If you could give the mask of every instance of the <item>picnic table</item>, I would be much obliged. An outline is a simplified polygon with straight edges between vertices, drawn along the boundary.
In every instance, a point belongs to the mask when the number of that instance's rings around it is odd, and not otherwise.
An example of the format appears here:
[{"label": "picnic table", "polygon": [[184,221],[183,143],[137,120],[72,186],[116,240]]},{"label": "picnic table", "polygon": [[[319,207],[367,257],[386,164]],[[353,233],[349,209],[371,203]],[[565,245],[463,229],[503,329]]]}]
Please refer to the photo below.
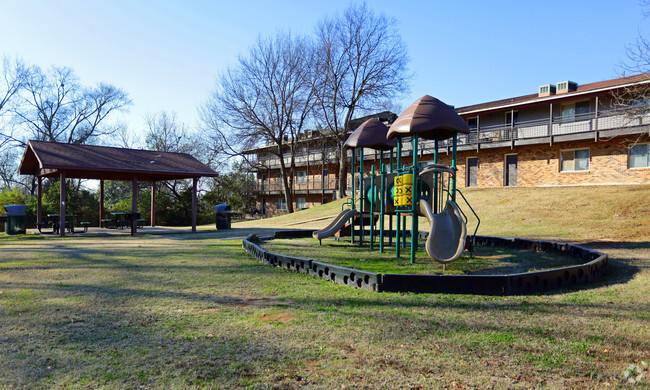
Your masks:
[{"label": "picnic table", "polygon": [[[59,233],[60,227],[60,214],[47,214],[48,224],[52,226],[53,234]],[[77,218],[77,214],[65,214],[65,227],[69,233],[74,233],[75,219]],[[39,230],[40,232],[40,225]]]},{"label": "picnic table", "polygon": [[131,227],[131,224],[134,219],[137,223],[140,228],[145,220],[140,218],[140,213],[122,212],[112,212],[112,218],[102,219],[102,222],[106,228],[122,229]]}]

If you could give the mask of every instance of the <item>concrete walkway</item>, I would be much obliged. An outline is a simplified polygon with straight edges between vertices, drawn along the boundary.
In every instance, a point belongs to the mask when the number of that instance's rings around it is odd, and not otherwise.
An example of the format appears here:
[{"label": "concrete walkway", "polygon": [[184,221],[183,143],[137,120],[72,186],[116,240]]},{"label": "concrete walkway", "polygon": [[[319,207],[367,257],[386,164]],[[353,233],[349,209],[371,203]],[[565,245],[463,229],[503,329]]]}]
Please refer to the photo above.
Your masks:
[{"label": "concrete walkway", "polygon": [[[276,231],[287,229],[263,228],[256,228],[252,227],[218,230],[212,225],[207,225],[197,226],[197,232],[192,234],[191,227],[168,227],[162,226],[138,228],[136,237],[146,238],[148,236],[155,236],[176,235],[180,236],[184,239],[242,239],[251,234],[255,234],[261,236],[271,235]],[[130,229],[113,229],[94,227],[89,227],[87,232],[83,233],[83,228],[75,228],[75,233],[66,232],[66,237],[76,237],[80,238],[85,237],[130,237]],[[41,235],[46,238],[60,238],[58,234],[53,234],[51,229],[44,228],[42,234],[36,229],[27,229],[27,234]]]}]

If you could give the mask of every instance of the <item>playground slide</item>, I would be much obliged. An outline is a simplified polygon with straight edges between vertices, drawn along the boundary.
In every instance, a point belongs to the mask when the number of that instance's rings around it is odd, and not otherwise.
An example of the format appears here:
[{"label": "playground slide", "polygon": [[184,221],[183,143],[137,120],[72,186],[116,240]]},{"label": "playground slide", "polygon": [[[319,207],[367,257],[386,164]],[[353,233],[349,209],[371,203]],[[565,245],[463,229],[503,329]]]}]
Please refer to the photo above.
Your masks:
[{"label": "playground slide", "polygon": [[328,226],[323,229],[314,232],[313,237],[319,240],[325,238],[332,236],[341,229],[350,218],[357,215],[358,211],[350,209],[341,212]]},{"label": "playground slide", "polygon": [[420,211],[429,221],[431,228],[425,245],[428,255],[435,260],[442,263],[450,263],[457,259],[463,252],[465,245],[465,240],[467,231],[465,222],[457,205],[452,201],[448,199],[445,209],[441,212],[434,215],[428,202],[420,200]]}]

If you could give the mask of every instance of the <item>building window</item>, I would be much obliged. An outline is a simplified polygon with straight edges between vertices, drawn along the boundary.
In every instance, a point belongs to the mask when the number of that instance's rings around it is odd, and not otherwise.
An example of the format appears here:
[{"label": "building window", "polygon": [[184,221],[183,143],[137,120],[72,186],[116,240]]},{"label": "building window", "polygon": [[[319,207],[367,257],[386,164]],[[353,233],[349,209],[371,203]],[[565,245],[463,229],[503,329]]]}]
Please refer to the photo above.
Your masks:
[{"label": "building window", "polygon": [[633,146],[629,150],[629,168],[650,168],[650,144],[641,144]]},{"label": "building window", "polygon": [[477,185],[478,157],[471,157],[467,158],[466,169],[466,187],[476,187]]},{"label": "building window", "polygon": [[589,169],[589,162],[590,156],[589,149],[578,149],[576,150],[569,150],[561,151],[561,155],[560,162],[561,172],[588,171]]},{"label": "building window", "polygon": [[478,118],[476,117],[472,117],[474,118],[468,118],[467,121],[468,126],[471,132],[472,131],[477,131],[478,127]]},{"label": "building window", "polygon": [[572,103],[566,104],[562,104],[561,109],[561,121],[565,123],[569,123],[578,120],[586,120],[590,112],[590,101],[584,101],[582,102]]},{"label": "building window", "polygon": [[[516,125],[518,120],[518,111],[514,110],[516,111],[509,111],[505,112],[505,125],[507,126]],[[514,120],[513,122],[513,118],[514,116]]]},{"label": "building window", "polygon": [[287,210],[286,201],[284,198],[279,198],[278,201],[278,210]]},{"label": "building window", "polygon": [[299,210],[306,209],[306,198],[297,198],[296,205],[297,209]]},{"label": "building window", "polygon": [[307,172],[305,171],[298,171],[296,177],[296,183],[299,184],[306,184],[307,182]]}]

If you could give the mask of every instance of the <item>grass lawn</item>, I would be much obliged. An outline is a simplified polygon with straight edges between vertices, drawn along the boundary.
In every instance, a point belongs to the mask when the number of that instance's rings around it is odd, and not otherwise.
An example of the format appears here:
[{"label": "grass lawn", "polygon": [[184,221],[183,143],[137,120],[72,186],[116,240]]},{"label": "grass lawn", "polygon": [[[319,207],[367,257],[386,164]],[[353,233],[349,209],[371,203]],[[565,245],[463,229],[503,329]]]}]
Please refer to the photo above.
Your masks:
[{"label": "grass lawn", "polygon": [[[217,232],[161,236],[83,237],[0,236],[0,388],[156,388],[312,388],[316,389],[349,388],[423,389],[442,388],[650,388],[649,373],[639,382],[627,385],[625,371],[632,365],[641,368],[650,358],[650,186],[596,187],[476,190],[465,193],[483,220],[479,234],[550,239],[579,243],[610,254],[610,272],[594,286],[529,296],[495,297],[464,295],[374,293],[355,289],[270,267],[244,254],[239,239],[223,239]],[[326,207],[302,211],[290,217],[236,223],[232,226],[243,234],[264,229],[325,226],[341,206],[334,203]],[[313,251],[303,247],[299,255],[309,258]]]},{"label": "grass lawn", "polygon": [[410,246],[402,250],[402,254],[398,260],[395,256],[395,246],[386,246],[383,254],[379,253],[378,242],[375,242],[375,250],[369,251],[368,245],[361,247],[356,244],[351,244],[349,239],[341,239],[340,241],[326,240],[324,245],[319,245],[318,240],[304,238],[302,239],[278,239],[262,242],[261,246],[267,251],[301,257],[307,252],[310,259],[350,268],[379,273],[414,274],[475,275],[499,275],[531,272],[582,264],[587,261],[571,256],[551,253],[527,251],[501,247],[475,247],[472,255],[465,253],[457,260],[445,266],[429,257],[423,247],[423,239],[413,265],[410,262]]}]

